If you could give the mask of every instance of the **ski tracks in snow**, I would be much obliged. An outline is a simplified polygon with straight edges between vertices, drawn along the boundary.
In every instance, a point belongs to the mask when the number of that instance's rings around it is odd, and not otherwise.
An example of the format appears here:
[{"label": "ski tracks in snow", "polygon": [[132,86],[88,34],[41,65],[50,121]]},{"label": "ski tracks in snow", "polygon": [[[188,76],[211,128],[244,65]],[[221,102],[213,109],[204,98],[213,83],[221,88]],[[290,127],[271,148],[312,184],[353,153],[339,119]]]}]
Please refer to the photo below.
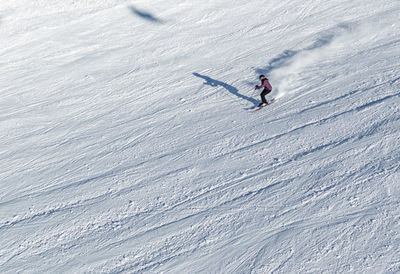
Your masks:
[{"label": "ski tracks in snow", "polygon": [[[5,184],[0,203],[0,269],[4,272],[21,272],[35,270],[39,272],[222,272],[227,273],[310,272],[399,271],[397,236],[399,232],[399,192],[396,184],[399,180],[399,87],[396,25],[390,21],[398,15],[398,8],[359,1],[349,1],[342,6],[331,3],[311,6],[306,3],[270,3],[268,7],[276,16],[267,16],[257,3],[248,2],[245,8],[229,4],[200,5],[160,3],[163,15],[132,12],[123,0],[116,6],[100,0],[96,9],[96,1],[89,1],[79,14],[89,15],[71,22],[54,29],[47,26],[47,14],[58,10],[58,3],[47,7],[43,19],[26,28],[28,35],[19,37],[2,55],[15,61],[5,74],[15,81],[3,81],[7,96],[1,116],[5,150],[2,158],[7,164],[0,175]],[[271,74],[281,95],[272,109],[249,116],[241,107],[257,100],[244,92],[248,87],[239,80],[245,69],[263,62],[268,65],[254,72]],[[24,47],[19,43],[32,32],[41,34]],[[177,19],[151,24],[154,19],[172,17]],[[51,24],[58,25],[59,17],[51,16]],[[27,52],[27,59],[21,59],[19,52]],[[339,23],[342,12],[348,20]],[[45,69],[38,71],[36,60]],[[230,106],[221,108],[221,101]]]}]

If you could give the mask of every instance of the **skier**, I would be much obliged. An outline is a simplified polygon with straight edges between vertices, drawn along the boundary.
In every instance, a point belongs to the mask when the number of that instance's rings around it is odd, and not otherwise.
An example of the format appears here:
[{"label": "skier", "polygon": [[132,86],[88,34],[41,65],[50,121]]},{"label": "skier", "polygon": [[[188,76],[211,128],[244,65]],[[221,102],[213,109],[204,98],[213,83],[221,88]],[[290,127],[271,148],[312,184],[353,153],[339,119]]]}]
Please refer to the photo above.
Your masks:
[{"label": "skier", "polygon": [[268,105],[268,103],[265,97],[268,94],[272,91],[272,87],[269,82],[269,81],[264,75],[260,75],[259,78],[261,81],[261,85],[256,85],[255,87],[256,91],[258,89],[264,88],[260,95],[261,97],[262,102],[259,105],[259,107],[263,107],[267,105]]}]

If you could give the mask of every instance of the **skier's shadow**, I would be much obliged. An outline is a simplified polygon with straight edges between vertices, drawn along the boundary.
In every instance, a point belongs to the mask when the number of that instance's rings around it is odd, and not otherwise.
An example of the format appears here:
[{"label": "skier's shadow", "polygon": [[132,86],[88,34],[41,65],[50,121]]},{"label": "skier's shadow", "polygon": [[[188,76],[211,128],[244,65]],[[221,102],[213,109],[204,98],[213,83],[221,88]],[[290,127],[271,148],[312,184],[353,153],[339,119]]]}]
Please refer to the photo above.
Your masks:
[{"label": "skier's shadow", "polygon": [[137,9],[135,6],[131,5],[129,8],[134,15],[141,17],[141,18],[153,23],[160,24],[164,23],[164,21],[156,17],[152,14],[148,12],[141,10]]},{"label": "skier's shadow", "polygon": [[194,76],[201,78],[205,80],[204,85],[208,85],[213,87],[217,87],[220,86],[224,88],[231,93],[236,96],[240,98],[248,101],[254,104],[255,106],[258,105],[258,101],[257,100],[239,93],[238,89],[233,86],[228,84],[211,78],[207,76],[202,75],[198,73],[193,73]]}]

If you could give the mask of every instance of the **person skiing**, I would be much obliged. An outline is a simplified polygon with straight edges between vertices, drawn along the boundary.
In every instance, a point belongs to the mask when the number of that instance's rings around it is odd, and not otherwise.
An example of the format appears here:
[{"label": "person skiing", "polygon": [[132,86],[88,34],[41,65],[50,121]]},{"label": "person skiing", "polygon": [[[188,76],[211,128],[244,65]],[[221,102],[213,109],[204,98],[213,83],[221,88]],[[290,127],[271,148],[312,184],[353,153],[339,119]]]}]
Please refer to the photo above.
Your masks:
[{"label": "person skiing", "polygon": [[258,89],[264,88],[260,95],[261,97],[262,102],[259,105],[259,107],[263,107],[267,105],[268,105],[268,103],[265,97],[268,94],[272,91],[272,87],[269,82],[268,77],[267,79],[264,75],[260,75],[259,78],[261,81],[261,85],[256,85],[255,87],[256,91]]}]

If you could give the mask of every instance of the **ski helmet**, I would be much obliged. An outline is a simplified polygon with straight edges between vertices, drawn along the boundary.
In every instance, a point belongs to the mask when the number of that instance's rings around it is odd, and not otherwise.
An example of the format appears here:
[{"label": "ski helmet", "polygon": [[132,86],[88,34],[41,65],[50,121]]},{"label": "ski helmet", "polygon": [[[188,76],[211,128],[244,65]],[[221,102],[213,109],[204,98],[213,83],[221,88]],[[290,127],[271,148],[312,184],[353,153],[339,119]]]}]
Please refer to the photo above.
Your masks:
[{"label": "ski helmet", "polygon": [[260,79],[265,78],[265,76],[264,75],[260,75],[259,78]]}]

